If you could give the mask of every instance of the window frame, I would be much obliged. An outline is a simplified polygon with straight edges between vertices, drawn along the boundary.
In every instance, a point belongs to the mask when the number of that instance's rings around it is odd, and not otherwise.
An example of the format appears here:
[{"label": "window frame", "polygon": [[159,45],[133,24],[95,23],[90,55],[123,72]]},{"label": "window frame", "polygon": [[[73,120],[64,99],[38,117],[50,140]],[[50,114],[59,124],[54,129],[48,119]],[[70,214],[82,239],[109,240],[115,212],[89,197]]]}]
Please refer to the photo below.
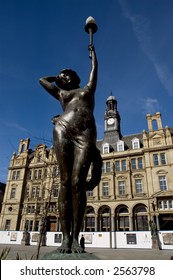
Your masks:
[{"label": "window frame", "polygon": [[106,143],[102,145],[104,146],[102,148],[103,154],[107,154],[110,153],[110,145],[107,143]]},{"label": "window frame", "polygon": [[120,160],[116,160],[115,163],[115,171],[117,172],[121,171],[121,169]]},{"label": "window frame", "polygon": [[143,192],[143,188],[142,179],[140,178],[136,178],[135,181],[135,188],[136,194],[144,193]]},{"label": "window frame", "polygon": [[110,173],[111,171],[111,162],[109,161],[104,162],[106,163],[106,173]]},{"label": "window frame", "polygon": [[106,197],[109,196],[109,182],[105,181],[105,183],[103,180],[102,185],[102,196]]},{"label": "window frame", "polygon": [[117,152],[121,152],[124,151],[124,141],[119,141],[117,144]]},{"label": "window frame", "polygon": [[135,149],[139,149],[140,147],[139,139],[138,138],[134,138],[133,140],[132,138],[132,148]]},{"label": "window frame", "polygon": [[16,187],[12,187],[11,190],[10,195],[10,199],[15,199],[16,193]]},{"label": "window frame", "polygon": [[125,180],[119,180],[118,183],[118,192],[121,197],[122,194],[122,196],[126,194],[126,191]]},{"label": "window frame", "polygon": [[168,189],[167,184],[166,176],[164,175],[159,175],[159,186],[161,191],[164,191]]}]

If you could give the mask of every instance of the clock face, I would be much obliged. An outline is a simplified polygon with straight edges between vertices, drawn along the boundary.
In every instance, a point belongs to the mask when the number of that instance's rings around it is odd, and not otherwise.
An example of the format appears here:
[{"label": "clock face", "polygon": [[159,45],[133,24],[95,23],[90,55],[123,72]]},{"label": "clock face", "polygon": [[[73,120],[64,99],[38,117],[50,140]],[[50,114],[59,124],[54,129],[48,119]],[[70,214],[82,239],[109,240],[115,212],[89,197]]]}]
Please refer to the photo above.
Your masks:
[{"label": "clock face", "polygon": [[114,118],[109,118],[107,122],[108,124],[109,125],[115,124],[113,123],[115,122]]}]

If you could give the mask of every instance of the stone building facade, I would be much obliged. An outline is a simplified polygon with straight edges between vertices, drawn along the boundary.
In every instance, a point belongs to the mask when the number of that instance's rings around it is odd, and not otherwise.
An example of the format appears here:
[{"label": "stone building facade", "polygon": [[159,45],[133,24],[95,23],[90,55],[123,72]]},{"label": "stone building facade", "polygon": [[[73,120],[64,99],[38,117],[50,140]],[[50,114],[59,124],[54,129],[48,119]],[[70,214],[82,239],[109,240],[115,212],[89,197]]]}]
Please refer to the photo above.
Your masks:
[{"label": "stone building facade", "polygon": [[[98,186],[92,191],[87,192],[87,206],[83,226],[83,231],[111,231],[150,230],[151,221],[154,221],[158,230],[173,230],[173,129],[168,127],[162,128],[161,114],[159,112],[153,115],[147,115],[148,131],[143,131],[132,135],[122,136],[120,128],[120,116],[117,110],[117,100],[111,95],[106,102],[106,109],[104,118],[105,126],[105,130],[103,139],[96,142],[101,152],[103,161],[102,173],[102,177]],[[10,162],[9,171],[0,219],[0,230],[20,230],[39,231],[43,219],[46,215],[47,225],[47,231],[61,231],[58,213],[58,195],[60,184],[59,171],[53,147],[48,148],[43,144],[36,146],[34,150],[30,150],[30,139],[21,139],[19,146],[18,153],[13,155]],[[87,177],[90,178],[90,171]]]}]

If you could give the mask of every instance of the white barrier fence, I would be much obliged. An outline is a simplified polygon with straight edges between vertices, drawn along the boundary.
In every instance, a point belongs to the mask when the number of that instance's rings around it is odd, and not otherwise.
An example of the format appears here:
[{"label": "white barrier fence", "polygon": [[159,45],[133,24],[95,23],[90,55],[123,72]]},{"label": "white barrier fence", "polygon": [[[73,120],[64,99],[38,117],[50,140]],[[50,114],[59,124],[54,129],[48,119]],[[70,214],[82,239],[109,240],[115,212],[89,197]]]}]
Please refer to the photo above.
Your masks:
[{"label": "white barrier fence", "polygon": [[[150,231],[127,231],[125,232],[81,232],[80,237],[83,233],[85,240],[85,247],[104,248],[127,248],[152,249],[152,237]],[[21,231],[0,231],[0,244],[22,244],[23,232]],[[162,249],[173,249],[173,231],[159,231],[157,234],[158,238],[159,248]],[[62,232],[46,232],[46,246],[60,246],[62,241]],[[39,232],[29,232],[30,236],[30,240],[29,241],[30,245],[37,245],[39,238]]]}]

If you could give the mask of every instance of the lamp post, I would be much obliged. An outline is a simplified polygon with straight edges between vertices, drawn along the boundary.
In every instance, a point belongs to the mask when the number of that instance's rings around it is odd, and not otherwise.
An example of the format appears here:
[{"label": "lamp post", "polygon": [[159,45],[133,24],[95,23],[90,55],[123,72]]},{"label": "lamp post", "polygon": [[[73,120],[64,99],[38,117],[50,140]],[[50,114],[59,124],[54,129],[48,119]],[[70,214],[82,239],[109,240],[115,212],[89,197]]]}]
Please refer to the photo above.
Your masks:
[{"label": "lamp post", "polygon": [[[90,37],[90,45],[94,44],[93,43],[93,34],[97,32],[98,27],[97,26],[94,18],[90,16],[86,19],[85,30],[89,35]],[[90,58],[91,56],[91,51],[90,53]]]}]

